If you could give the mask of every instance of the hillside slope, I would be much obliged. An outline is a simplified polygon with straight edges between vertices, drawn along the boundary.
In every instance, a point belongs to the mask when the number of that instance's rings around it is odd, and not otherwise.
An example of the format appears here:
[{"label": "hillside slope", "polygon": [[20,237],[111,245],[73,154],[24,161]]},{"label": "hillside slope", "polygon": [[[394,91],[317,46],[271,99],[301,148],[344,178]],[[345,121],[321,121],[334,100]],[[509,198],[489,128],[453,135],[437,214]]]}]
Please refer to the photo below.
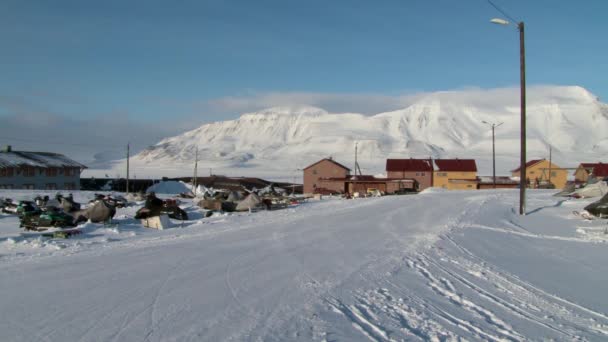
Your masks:
[{"label": "hillside slope", "polygon": [[[278,107],[241,115],[238,119],[206,124],[178,136],[167,138],[133,157],[133,165],[145,173],[150,172],[190,174],[198,146],[200,165],[231,175],[280,175],[285,176],[323,157],[331,156],[349,165],[353,162],[355,141],[359,147],[359,159],[367,173],[383,172],[385,158],[393,157],[444,157],[477,158],[483,172],[488,172],[491,161],[491,129],[482,122],[505,123],[496,130],[496,143],[499,174],[505,174],[517,165],[519,156],[520,114],[518,89],[505,88],[489,90],[469,90],[429,93],[417,97],[406,108],[370,116],[353,113],[329,113],[322,109],[308,106]],[[585,89],[577,86],[544,86],[531,88],[528,92],[527,115],[528,157],[549,157],[549,145],[553,150],[553,159],[564,167],[573,167],[580,161],[595,160],[608,151],[608,107]]]}]

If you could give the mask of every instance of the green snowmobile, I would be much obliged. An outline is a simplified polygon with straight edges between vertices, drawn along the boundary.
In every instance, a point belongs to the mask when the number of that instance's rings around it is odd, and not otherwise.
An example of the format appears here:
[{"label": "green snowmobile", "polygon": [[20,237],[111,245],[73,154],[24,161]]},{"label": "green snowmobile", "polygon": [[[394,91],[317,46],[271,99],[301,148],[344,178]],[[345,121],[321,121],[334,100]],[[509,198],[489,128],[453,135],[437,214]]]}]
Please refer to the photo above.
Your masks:
[{"label": "green snowmobile", "polygon": [[50,227],[72,227],[76,226],[74,223],[74,217],[59,210],[48,210],[43,212],[24,212],[20,218],[20,226],[28,230],[43,230]]}]

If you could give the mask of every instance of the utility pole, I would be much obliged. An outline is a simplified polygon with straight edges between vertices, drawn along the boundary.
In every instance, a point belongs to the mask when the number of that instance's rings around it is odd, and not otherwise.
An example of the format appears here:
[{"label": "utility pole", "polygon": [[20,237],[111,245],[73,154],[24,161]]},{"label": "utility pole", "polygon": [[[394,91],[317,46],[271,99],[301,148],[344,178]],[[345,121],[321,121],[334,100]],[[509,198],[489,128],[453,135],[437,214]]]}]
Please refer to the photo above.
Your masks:
[{"label": "utility pole", "polygon": [[197,185],[197,173],[198,155],[198,146],[196,147],[195,158],[194,172],[193,181],[193,192],[196,197]]},{"label": "utility pole", "polygon": [[520,215],[525,215],[525,203],[526,181],[526,87],[525,64],[525,55],[524,32],[524,22],[522,21],[517,24],[520,35],[520,100],[521,122],[521,148],[520,189]]},{"label": "utility pole", "polygon": [[[526,180],[526,87],[525,64],[525,26],[523,21],[519,21],[517,24],[517,28],[519,32],[520,44],[520,117],[521,124],[520,135],[521,135],[520,142],[521,147],[520,156],[520,200],[519,211],[520,215],[525,215],[525,195],[527,183]],[[517,22],[514,18],[510,16],[504,11],[490,0],[486,1],[502,14],[513,22]],[[510,25],[509,21],[498,18],[494,18],[490,22],[501,25]]]},{"label": "utility pole", "polygon": [[550,144],[549,149],[549,171],[548,180],[550,184],[551,182],[551,175],[552,169],[551,171],[552,163],[552,147]]},{"label": "utility pole", "polygon": [[358,162],[357,160],[358,148],[358,142],[355,142],[355,162],[354,167],[353,186],[353,195],[356,191],[357,193],[357,187],[356,187]]},{"label": "utility pole", "polygon": [[130,149],[130,143],[128,143],[127,146],[127,155],[126,174],[126,194],[129,194],[129,167]]},{"label": "utility pole", "polygon": [[492,147],[493,167],[493,188],[496,189],[496,185],[495,158],[495,128],[498,127],[503,124],[502,122],[498,124],[499,125],[493,123],[491,124],[485,121],[482,121],[482,122],[491,126],[492,130]]}]

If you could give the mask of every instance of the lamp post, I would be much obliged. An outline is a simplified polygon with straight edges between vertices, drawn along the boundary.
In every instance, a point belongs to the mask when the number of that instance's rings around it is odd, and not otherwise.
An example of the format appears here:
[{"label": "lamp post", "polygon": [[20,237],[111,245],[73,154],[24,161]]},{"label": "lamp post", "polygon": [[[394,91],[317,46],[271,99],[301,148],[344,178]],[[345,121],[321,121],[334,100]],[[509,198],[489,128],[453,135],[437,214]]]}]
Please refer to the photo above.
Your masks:
[{"label": "lamp post", "polygon": [[496,182],[495,163],[495,128],[498,127],[504,123],[502,122],[498,124],[493,123],[491,124],[485,121],[481,122],[491,126],[492,130],[492,147],[493,167],[493,188],[496,189]]},{"label": "lamp post", "polygon": [[[525,202],[526,180],[526,104],[525,71],[525,56],[524,33],[524,22],[520,21],[517,25],[520,39],[520,93],[521,131],[520,146],[521,150],[520,155],[520,206],[519,211],[520,215],[525,215]],[[509,21],[503,19],[493,18],[490,22],[501,25],[510,25]]]}]

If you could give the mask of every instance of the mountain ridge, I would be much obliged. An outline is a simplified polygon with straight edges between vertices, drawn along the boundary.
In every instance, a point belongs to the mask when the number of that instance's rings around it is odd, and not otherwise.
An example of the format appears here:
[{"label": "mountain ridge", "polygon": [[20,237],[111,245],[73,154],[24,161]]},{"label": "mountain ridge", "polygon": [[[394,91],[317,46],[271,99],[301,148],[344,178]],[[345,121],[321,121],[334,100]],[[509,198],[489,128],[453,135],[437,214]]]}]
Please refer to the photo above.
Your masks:
[{"label": "mountain ridge", "polygon": [[[152,170],[157,169],[165,173],[192,168],[198,147],[199,164],[230,172],[266,174],[298,169],[326,156],[332,156],[338,160],[347,161],[354,159],[354,147],[357,142],[360,161],[372,174],[383,170],[385,158],[445,158],[454,157],[483,159],[480,163],[487,165],[491,150],[491,128],[482,121],[505,124],[496,129],[496,149],[502,164],[516,165],[519,154],[519,88],[498,88],[486,90],[475,89],[429,93],[413,97],[408,105],[401,109],[370,115],[354,113],[330,113],[321,108],[307,105],[274,107],[246,113],[236,119],[205,124],[183,134],[166,138],[132,158],[133,165]],[[528,157],[547,155],[550,146],[556,160],[570,165],[575,158],[599,157],[608,151],[608,138],[604,133],[608,128],[608,106],[587,90],[578,86],[535,86],[528,89],[527,118]]]}]

